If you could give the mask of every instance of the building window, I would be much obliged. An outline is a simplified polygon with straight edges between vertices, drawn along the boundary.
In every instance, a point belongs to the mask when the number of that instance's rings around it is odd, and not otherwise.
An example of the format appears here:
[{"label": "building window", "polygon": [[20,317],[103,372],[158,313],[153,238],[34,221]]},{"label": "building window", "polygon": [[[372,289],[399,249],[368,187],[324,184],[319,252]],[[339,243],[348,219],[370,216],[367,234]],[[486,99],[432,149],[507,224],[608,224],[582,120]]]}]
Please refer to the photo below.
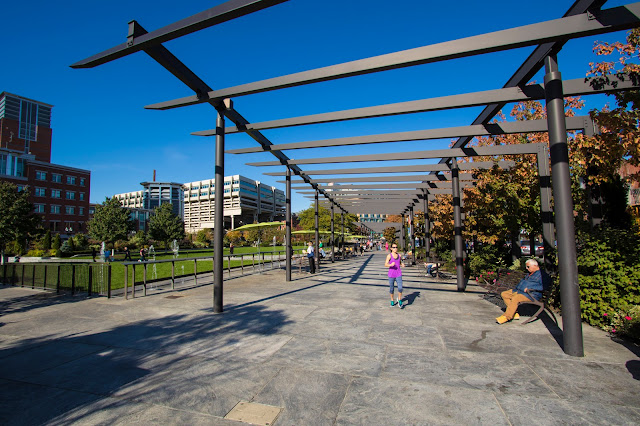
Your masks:
[{"label": "building window", "polygon": [[75,192],[70,191],[66,191],[66,199],[71,200],[75,200]]},{"label": "building window", "polygon": [[53,214],[60,214],[60,210],[61,206],[59,205],[51,205],[50,208],[51,206],[50,212]]},{"label": "building window", "polygon": [[75,207],[71,206],[66,206],[65,208],[65,212],[67,215],[71,215],[75,214]]},{"label": "building window", "polygon": [[80,178],[80,186],[85,186],[85,180],[87,179],[83,178]]},{"label": "building window", "polygon": [[80,216],[84,215],[84,207],[79,207],[79,214]]},{"label": "building window", "polygon": [[35,196],[41,197],[45,197],[46,195],[46,190],[45,188],[37,187],[35,189]]},{"label": "building window", "polygon": [[75,185],[76,183],[76,177],[74,176],[67,176],[67,184],[71,185]]},{"label": "building window", "polygon": [[17,192],[21,192],[24,191],[24,186],[22,185],[17,185]]},{"label": "building window", "polygon": [[80,201],[84,201],[85,197],[85,193],[84,192],[80,192],[79,195],[79,199]]},{"label": "building window", "polygon": [[57,190],[53,189],[51,191],[51,197],[54,198],[61,198],[61,190]]},{"label": "building window", "polygon": [[21,158],[17,158],[16,161],[16,165],[15,176],[20,177],[24,177],[25,175],[25,160]]},{"label": "building window", "polygon": [[20,119],[19,135],[18,137],[27,141],[35,141],[37,138],[37,132],[38,105],[34,103],[23,100],[21,100]]},{"label": "building window", "polygon": [[47,173],[42,171],[36,171],[36,180],[38,180],[45,181]]},{"label": "building window", "polygon": [[59,183],[63,182],[62,181],[62,175],[60,174],[52,173],[52,182]]},{"label": "building window", "polygon": [[7,164],[8,156],[4,154],[0,154],[0,175],[7,175]]},{"label": "building window", "polygon": [[45,205],[43,204],[35,204],[35,209],[33,210],[37,213],[44,213],[45,211]]}]

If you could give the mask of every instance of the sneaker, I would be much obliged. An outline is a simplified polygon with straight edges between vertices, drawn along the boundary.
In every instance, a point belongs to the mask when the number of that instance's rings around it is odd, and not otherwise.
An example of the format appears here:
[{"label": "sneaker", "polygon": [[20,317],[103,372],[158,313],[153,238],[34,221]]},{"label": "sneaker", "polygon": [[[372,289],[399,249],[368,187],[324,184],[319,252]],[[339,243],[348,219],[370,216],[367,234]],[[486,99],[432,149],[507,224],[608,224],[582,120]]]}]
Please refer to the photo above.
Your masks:
[{"label": "sneaker", "polygon": [[395,306],[395,301],[391,300],[390,302],[390,306],[392,307]]},{"label": "sneaker", "polygon": [[404,307],[403,306],[402,300],[398,300],[397,303],[399,307],[400,308]]},{"label": "sneaker", "polygon": [[509,321],[506,317],[507,316],[502,315],[496,318],[496,322],[499,324],[503,324]]}]

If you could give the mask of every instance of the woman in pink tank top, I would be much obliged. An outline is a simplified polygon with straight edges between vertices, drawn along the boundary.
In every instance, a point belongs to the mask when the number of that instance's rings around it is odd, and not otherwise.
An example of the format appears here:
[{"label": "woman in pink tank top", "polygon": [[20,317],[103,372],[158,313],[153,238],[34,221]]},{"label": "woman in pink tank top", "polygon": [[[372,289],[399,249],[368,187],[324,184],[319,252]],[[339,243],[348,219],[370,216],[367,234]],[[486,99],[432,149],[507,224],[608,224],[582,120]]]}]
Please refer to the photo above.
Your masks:
[{"label": "woman in pink tank top", "polygon": [[394,299],[394,281],[397,285],[398,289],[398,296],[397,303],[400,308],[403,308],[402,297],[402,273],[401,268],[405,266],[402,261],[401,256],[397,253],[398,247],[396,243],[392,243],[391,248],[391,253],[386,258],[385,263],[385,267],[389,268],[388,273],[389,288],[391,300],[390,305],[393,307],[396,303]]}]

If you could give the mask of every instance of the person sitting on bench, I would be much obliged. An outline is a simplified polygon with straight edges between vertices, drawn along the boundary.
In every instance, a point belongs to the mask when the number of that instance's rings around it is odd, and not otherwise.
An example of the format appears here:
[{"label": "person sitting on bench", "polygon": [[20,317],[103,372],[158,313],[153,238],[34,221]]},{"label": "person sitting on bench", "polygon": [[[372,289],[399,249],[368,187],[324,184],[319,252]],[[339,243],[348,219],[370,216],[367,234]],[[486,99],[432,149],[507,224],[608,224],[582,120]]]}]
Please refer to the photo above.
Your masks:
[{"label": "person sitting on bench", "polygon": [[508,290],[500,293],[506,305],[506,309],[504,314],[496,318],[497,324],[503,324],[514,319],[519,319],[519,315],[516,312],[519,303],[523,301],[537,300],[541,300],[543,292],[545,287],[543,281],[550,279],[546,273],[540,269],[538,262],[534,259],[530,259],[526,261],[526,266],[528,273],[519,283],[514,290]]},{"label": "person sitting on bench", "polygon": [[427,275],[432,275],[430,276],[435,277],[437,274],[437,270],[438,268],[436,263],[428,262],[425,263],[426,271]]}]

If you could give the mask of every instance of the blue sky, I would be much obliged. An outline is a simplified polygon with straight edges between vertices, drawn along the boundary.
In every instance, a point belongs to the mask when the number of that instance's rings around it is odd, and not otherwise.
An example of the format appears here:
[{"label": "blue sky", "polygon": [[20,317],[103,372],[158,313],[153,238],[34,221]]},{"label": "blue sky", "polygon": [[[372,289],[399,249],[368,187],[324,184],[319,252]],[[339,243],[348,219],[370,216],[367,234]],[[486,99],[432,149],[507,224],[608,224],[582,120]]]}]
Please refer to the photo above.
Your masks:
[{"label": "blue sky", "polygon": [[[206,104],[165,111],[144,110],[145,105],[193,94],[189,89],[142,52],[90,69],[73,70],[68,65],[126,41],[127,23],[136,18],[149,32],[214,6],[223,1],[188,0],[180,2],[165,0],[32,1],[28,2],[5,2],[2,7],[3,57],[6,62],[0,66],[0,90],[53,104],[53,162],[92,171],[91,202],[103,202],[106,196],[140,189],[139,182],[151,180],[154,168],[160,181],[189,182],[213,177],[214,138],[192,137],[189,133],[215,127],[215,110]],[[214,89],[218,89],[315,68],[557,18],[564,14],[573,1],[541,0],[534,2],[514,2],[509,0],[437,2],[419,0],[371,1],[325,0],[292,0],[273,7],[169,42],[164,45]],[[533,48],[522,49],[309,85],[234,99],[235,108],[252,122],[498,88],[502,87]],[[273,143],[280,143],[465,125],[469,125],[482,108],[467,109],[264,131]],[[595,41],[624,40],[624,32],[570,41],[557,59],[564,79],[584,78],[589,62],[596,60],[591,50]],[[300,158],[437,149],[449,146],[449,140],[288,151],[290,158]],[[284,189],[275,179],[261,173],[283,169],[246,167],[245,162],[273,160],[271,154],[225,155],[225,175],[241,174]],[[255,146],[255,142],[245,134],[228,135],[226,149]],[[586,98],[585,112],[608,101],[602,95]],[[310,203],[300,195],[293,195],[293,211],[303,210]],[[609,0],[605,8],[629,3]],[[541,72],[533,80],[543,82]]]}]

